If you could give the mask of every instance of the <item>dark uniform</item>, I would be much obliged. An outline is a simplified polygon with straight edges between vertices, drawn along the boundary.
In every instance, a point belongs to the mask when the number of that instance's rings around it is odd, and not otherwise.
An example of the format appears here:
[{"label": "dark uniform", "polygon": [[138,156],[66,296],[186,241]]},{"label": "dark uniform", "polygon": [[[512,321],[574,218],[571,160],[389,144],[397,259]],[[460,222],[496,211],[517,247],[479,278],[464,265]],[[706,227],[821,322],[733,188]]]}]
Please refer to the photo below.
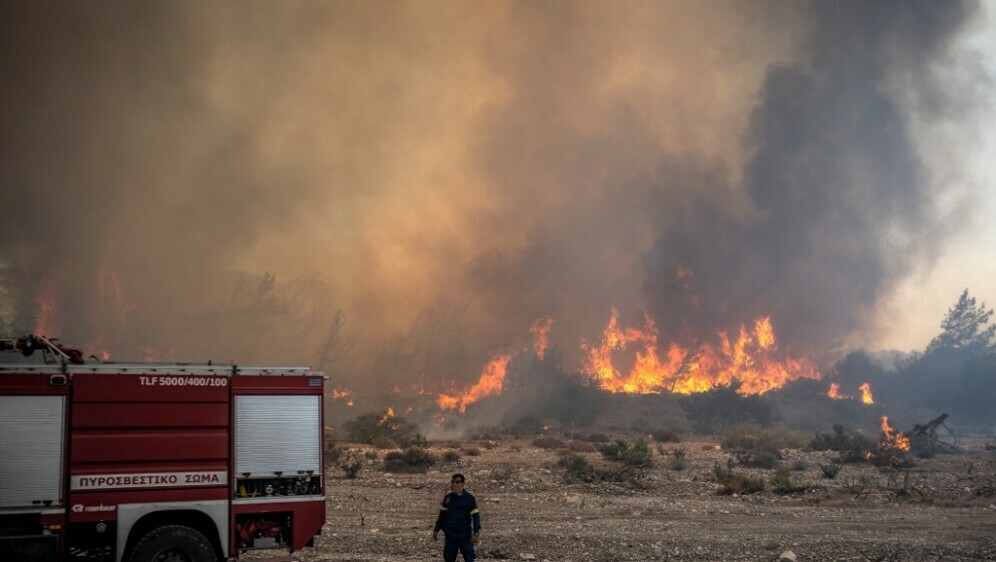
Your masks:
[{"label": "dark uniform", "polygon": [[433,532],[443,531],[445,535],[444,554],[444,562],[455,562],[458,550],[462,553],[465,562],[474,562],[474,550],[471,540],[472,534],[477,535],[480,531],[480,516],[475,497],[465,490],[460,496],[450,491],[444,498]]}]

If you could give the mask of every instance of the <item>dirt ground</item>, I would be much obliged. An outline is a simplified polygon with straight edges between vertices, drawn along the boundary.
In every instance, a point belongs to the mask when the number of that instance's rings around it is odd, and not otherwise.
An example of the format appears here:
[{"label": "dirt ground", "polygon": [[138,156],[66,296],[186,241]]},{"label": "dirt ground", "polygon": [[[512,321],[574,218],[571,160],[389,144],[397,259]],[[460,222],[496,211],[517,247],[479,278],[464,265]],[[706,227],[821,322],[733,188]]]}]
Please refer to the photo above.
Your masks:
[{"label": "dirt ground", "polygon": [[[478,560],[622,561],[626,560],[769,561],[787,557],[803,561],[900,561],[996,560],[996,452],[970,446],[964,454],[918,459],[908,476],[900,472],[889,475],[866,463],[846,464],[834,479],[825,478],[820,468],[833,453],[784,450],[783,464],[792,467],[791,483],[807,490],[786,494],[775,493],[769,484],[763,492],[746,495],[720,495],[712,467],[731,457],[714,443],[700,441],[665,445],[672,453],[662,457],[656,450],[654,464],[640,483],[565,483],[557,451],[537,448],[528,441],[507,441],[463,444],[465,451],[477,445],[480,455],[463,454],[457,462],[439,462],[425,474],[385,474],[380,460],[368,459],[356,479],[346,479],[341,470],[332,472],[328,489],[328,522],[314,547],[295,554],[304,561],[380,561],[441,560],[442,543],[431,541],[431,530],[451,473],[461,472],[467,475],[467,489],[475,495],[482,510],[482,534],[477,550]],[[673,470],[669,462],[677,448],[685,450],[685,469]],[[593,464],[608,466],[598,453],[585,454]],[[771,479],[772,470],[751,469],[743,471]],[[432,453],[441,458],[447,447],[432,447]]]}]

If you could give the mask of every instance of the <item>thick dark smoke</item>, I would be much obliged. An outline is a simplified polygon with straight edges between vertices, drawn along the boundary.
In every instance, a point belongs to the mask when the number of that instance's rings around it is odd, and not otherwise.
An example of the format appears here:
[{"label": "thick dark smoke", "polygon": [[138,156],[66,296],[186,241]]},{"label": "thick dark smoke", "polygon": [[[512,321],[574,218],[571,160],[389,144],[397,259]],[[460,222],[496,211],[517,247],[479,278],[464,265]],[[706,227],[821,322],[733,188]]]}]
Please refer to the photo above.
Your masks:
[{"label": "thick dark smoke", "polygon": [[[666,226],[647,262],[651,270],[647,285],[660,319],[670,325],[694,317],[696,327],[729,327],[734,322],[770,314],[790,342],[812,354],[828,351],[841,344],[840,339],[868,318],[868,311],[915,265],[932,255],[948,227],[938,222],[929,174],[916,152],[895,91],[888,91],[889,79],[898,73],[918,77],[909,87],[920,92],[938,91],[932,68],[973,10],[966,3],[903,2],[837,2],[813,4],[810,30],[798,61],[769,69],[745,134],[745,189],[751,209],[747,217],[731,216],[707,202]],[[681,299],[683,281],[674,276],[675,263],[693,268],[692,287],[707,299]]]},{"label": "thick dark smoke", "polygon": [[9,320],[18,331],[45,328],[69,342],[120,357],[310,364],[335,372],[347,386],[469,382],[496,350],[514,353],[530,347],[529,323],[546,314],[556,318],[550,336],[570,372],[577,368],[580,339],[597,339],[614,306],[630,325],[647,309],[673,340],[711,339],[714,333],[769,314],[785,345],[817,355],[838,345],[913,266],[929,258],[948,230],[934,212],[935,186],[915,150],[901,96],[919,95],[923,120],[955,103],[932,73],[975,9],[968,3],[676,3],[531,2],[462,6],[451,3],[281,3],[228,5],[168,4],[6,3],[0,7],[0,187],[0,270]]}]

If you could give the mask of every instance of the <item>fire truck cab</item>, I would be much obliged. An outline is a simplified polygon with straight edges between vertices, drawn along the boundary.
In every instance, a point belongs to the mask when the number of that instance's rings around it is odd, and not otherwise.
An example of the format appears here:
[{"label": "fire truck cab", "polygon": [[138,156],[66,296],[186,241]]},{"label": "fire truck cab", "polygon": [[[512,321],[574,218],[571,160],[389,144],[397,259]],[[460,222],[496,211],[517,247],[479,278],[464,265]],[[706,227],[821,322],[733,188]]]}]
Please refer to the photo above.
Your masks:
[{"label": "fire truck cab", "polygon": [[40,349],[47,362],[0,362],[0,561],[9,562],[92,560],[111,562],[205,562],[232,558],[244,551],[269,548],[292,552],[310,545],[325,521],[325,482],[323,476],[323,406],[324,377],[305,368],[268,368],[213,364],[155,363],[84,363],[80,353],[38,335],[0,342],[0,349],[28,355]]}]

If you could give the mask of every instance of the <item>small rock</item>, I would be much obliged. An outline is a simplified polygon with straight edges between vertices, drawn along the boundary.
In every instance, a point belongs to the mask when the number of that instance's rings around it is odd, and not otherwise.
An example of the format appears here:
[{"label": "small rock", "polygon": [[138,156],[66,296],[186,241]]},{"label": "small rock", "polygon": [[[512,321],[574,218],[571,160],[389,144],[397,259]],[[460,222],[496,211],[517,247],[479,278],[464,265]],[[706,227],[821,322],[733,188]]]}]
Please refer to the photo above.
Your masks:
[{"label": "small rock", "polygon": [[779,560],[786,560],[790,562],[797,562],[796,554],[791,550],[787,550],[779,555]]},{"label": "small rock", "polygon": [[766,550],[773,550],[778,549],[779,545],[777,542],[767,542],[762,545],[762,547]]},{"label": "small rock", "polygon": [[536,560],[536,556],[534,554],[528,553],[524,553],[520,555],[520,559],[524,561],[534,561]]}]

